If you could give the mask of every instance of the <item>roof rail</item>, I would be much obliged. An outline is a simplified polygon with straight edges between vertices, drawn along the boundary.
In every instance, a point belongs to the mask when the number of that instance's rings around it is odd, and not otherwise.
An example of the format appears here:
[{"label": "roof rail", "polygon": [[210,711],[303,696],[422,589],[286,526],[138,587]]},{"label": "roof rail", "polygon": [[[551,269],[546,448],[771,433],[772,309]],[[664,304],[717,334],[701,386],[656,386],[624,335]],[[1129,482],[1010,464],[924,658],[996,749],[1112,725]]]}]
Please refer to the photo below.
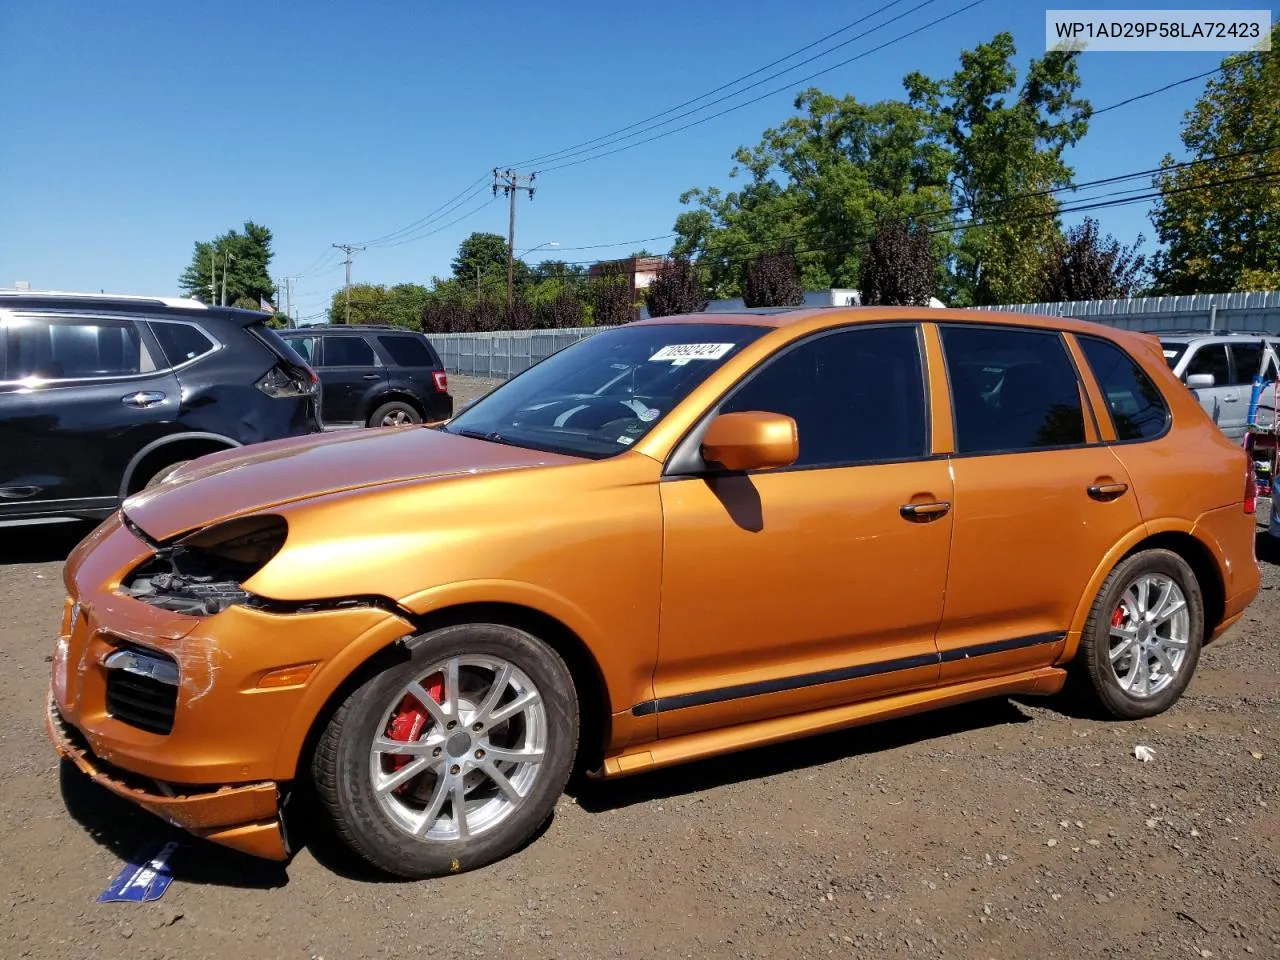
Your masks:
[{"label": "roof rail", "polygon": [[208,305],[194,298],[187,298],[105,293],[6,288],[1,288],[0,297],[7,297],[33,299],[82,299],[112,301],[154,303],[176,308],[197,309],[208,309]]}]

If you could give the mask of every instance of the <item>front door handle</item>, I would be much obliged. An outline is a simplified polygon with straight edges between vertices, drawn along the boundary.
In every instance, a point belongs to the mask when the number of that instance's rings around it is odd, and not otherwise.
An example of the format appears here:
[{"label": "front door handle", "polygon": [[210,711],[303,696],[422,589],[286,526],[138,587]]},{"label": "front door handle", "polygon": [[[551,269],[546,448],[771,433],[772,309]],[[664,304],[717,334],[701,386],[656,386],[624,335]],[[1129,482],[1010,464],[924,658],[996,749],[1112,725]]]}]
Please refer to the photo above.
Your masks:
[{"label": "front door handle", "polygon": [[370,374],[368,375],[364,375],[361,379],[368,380],[376,380],[381,379],[380,374]]},{"label": "front door handle", "polygon": [[1239,402],[1239,397],[1234,394],[1228,394],[1222,398],[1224,403],[1232,403]]},{"label": "front door handle", "polygon": [[1087,488],[1088,495],[1096,500],[1103,501],[1113,500],[1123,495],[1128,489],[1128,484],[1120,482],[1111,482],[1093,484]]},{"label": "front door handle", "polygon": [[935,501],[933,502],[904,504],[900,508],[900,513],[905,519],[915,522],[928,522],[939,518],[951,510],[951,503],[944,501]]},{"label": "front door handle", "polygon": [[140,391],[125,396],[121,398],[123,404],[139,408],[146,408],[155,405],[164,401],[166,395],[162,392],[156,391]]}]

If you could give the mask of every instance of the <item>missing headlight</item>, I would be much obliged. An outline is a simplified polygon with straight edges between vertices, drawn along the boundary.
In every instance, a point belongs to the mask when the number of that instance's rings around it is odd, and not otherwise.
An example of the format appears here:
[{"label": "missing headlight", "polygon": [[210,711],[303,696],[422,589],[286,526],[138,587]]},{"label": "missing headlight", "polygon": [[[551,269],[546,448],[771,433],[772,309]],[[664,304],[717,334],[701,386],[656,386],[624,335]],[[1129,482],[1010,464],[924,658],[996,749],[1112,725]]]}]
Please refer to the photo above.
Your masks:
[{"label": "missing headlight", "polygon": [[284,545],[288,526],[280,516],[264,515],[237,519],[216,525],[161,546],[151,558],[133,571],[122,584],[122,590],[135,598],[161,608],[193,616],[214,615],[234,604],[247,602],[251,596],[241,584],[260,570]]}]

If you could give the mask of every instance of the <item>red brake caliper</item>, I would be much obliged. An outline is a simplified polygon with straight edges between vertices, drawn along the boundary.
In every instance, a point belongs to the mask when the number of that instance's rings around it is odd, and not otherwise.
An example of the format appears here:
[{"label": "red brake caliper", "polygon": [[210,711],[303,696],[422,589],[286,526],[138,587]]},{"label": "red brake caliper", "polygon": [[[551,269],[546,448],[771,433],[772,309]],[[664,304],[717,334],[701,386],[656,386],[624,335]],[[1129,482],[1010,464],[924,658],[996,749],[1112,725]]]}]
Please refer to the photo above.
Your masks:
[{"label": "red brake caliper", "polygon": [[1126,613],[1123,605],[1119,605],[1114,612],[1111,623],[1112,627],[1118,627],[1122,625],[1126,617]]},{"label": "red brake caliper", "polygon": [[[389,723],[385,734],[388,739],[403,742],[417,741],[430,718],[424,707],[414,697],[406,695],[400,703],[395,714]],[[438,703],[442,703],[443,695],[443,674],[436,674],[423,683],[424,690]],[[408,756],[389,756],[391,772],[400,769],[408,763],[412,758]],[[406,783],[395,789],[396,793],[406,790],[410,783]]]}]

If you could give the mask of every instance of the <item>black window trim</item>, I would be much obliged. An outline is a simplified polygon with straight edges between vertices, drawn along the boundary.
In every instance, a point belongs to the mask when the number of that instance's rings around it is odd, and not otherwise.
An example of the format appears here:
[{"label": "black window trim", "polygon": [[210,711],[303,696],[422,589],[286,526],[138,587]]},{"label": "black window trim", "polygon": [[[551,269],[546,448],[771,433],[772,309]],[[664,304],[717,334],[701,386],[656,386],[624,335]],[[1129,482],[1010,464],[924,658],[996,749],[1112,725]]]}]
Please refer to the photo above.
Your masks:
[{"label": "black window trim", "polygon": [[[1151,381],[1161,399],[1165,412],[1164,423],[1160,432],[1151,436],[1129,439],[1121,439],[1112,413],[1107,403],[1105,390],[1095,371],[1090,366],[1090,373],[1103,400],[1116,440],[1104,441],[1102,445],[1113,446],[1121,446],[1155,442],[1167,436],[1172,429],[1173,423],[1173,412],[1165,392],[1143,366],[1119,343],[1101,335],[1073,332],[1072,336],[1079,342],[1088,339],[1106,344],[1120,351],[1145,376]],[[1084,355],[1082,346],[1080,354]],[[1086,364],[1089,359],[1085,356]]]},{"label": "black window trim", "polygon": [[[709,471],[699,452],[702,437],[724,404],[775,362],[793,350],[829,336],[866,330],[905,327],[914,327],[922,380],[925,423],[924,454],[909,457],[791,466],[764,471],[750,471],[745,475],[795,473],[816,470],[848,469],[902,463],[913,463],[944,459],[946,455],[933,455],[932,399],[923,324],[930,321],[925,318],[894,321],[853,323],[823,329],[786,342],[760,361],[720,395],[674,445],[664,465],[661,478],[663,482],[695,479],[711,475],[730,475],[731,471]],[[700,466],[696,469],[691,469],[695,462]]]},{"label": "black window trim", "polygon": [[[153,369],[136,373],[54,378],[38,378],[42,387],[104,382],[127,382],[151,378],[171,372],[176,369],[168,365],[167,357],[146,326],[146,321],[150,318],[126,314],[110,314],[72,310],[52,312],[46,310],[0,309],[0,317],[16,317],[47,321],[54,320],[81,322],[106,321],[116,323],[129,323],[133,325],[142,346],[146,350],[154,365]],[[0,385],[22,384],[29,378],[9,378],[8,373],[7,345]],[[162,362],[157,363],[157,354]]]},{"label": "black window trim", "polygon": [[1102,439],[1082,375],[1068,346],[1065,337],[1070,331],[1058,328],[999,323],[982,323],[939,320],[936,324],[938,331],[938,340],[943,362],[943,371],[946,378],[953,429],[952,447],[958,447],[959,431],[955,406],[955,391],[951,380],[942,333],[944,327],[958,327],[988,330],[1026,332],[1051,335],[1057,338],[1076,376],[1078,390],[1082,396],[1082,423],[1086,410],[1093,421],[1098,439],[1092,443],[1086,439],[1083,443],[973,452],[961,452],[957,449],[948,456],[955,459],[1023,454],[1031,454],[1067,450],[1084,449],[1110,445]]}]

